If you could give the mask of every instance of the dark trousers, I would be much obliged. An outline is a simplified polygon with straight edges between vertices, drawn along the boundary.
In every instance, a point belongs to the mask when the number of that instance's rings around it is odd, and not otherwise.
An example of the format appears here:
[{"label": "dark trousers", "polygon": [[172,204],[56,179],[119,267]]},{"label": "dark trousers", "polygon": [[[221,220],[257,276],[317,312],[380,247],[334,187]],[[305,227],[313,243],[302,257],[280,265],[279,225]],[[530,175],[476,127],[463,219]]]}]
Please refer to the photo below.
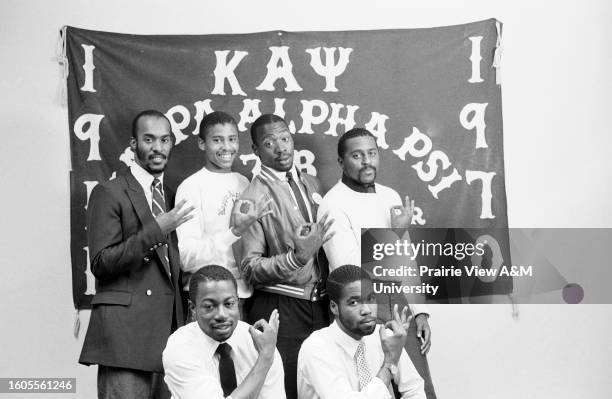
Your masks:
[{"label": "dark trousers", "polygon": [[[407,338],[404,347],[415,368],[424,381],[424,388],[427,399],[436,399],[436,395],[433,384],[431,375],[426,356],[420,354],[421,341],[416,334],[416,323],[412,319],[407,334]],[[378,309],[378,319],[381,324],[392,319],[392,305],[397,303],[400,310],[408,304],[405,295],[395,295],[391,298],[377,297]]]},{"label": "dark trousers", "polygon": [[427,399],[436,399],[436,396],[428,364],[427,357],[420,353],[421,340],[417,337],[416,328],[416,323],[412,321],[407,333],[407,337],[405,345],[405,349],[416,369],[424,381],[424,386]]},{"label": "dark trousers", "polygon": [[282,358],[285,377],[285,387],[287,399],[297,399],[297,365],[298,355],[302,342],[314,331],[329,325],[329,312],[328,308],[329,302],[327,298],[316,302],[255,290],[253,296],[246,301],[244,309],[247,322],[252,324],[261,318],[268,321],[272,310],[278,309],[280,322],[277,343],[277,348]]},{"label": "dark trousers", "polygon": [[119,368],[99,365],[97,379],[98,399],[169,399],[171,395],[163,379],[164,374],[138,370]]}]

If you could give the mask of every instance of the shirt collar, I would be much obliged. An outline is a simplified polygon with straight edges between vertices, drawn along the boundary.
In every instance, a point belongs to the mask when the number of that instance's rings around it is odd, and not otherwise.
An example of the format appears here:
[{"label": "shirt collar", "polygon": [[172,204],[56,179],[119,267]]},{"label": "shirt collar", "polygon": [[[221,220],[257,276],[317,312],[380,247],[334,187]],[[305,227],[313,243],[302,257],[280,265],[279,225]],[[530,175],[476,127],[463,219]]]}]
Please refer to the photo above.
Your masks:
[{"label": "shirt collar", "polygon": [[206,343],[205,347],[207,351],[206,354],[207,358],[211,358],[215,356],[218,346],[222,343],[227,343],[231,346],[233,351],[235,351],[238,345],[236,335],[235,333],[238,326],[239,321],[238,320],[236,327],[229,338],[225,341],[220,342],[220,341],[215,340],[206,334],[200,327],[196,322],[192,322],[196,324],[198,330],[201,334],[202,338]]},{"label": "shirt collar", "polygon": [[359,343],[363,341],[363,339],[359,340],[356,340],[344,332],[338,325],[339,321],[337,319],[329,326],[333,341],[334,340],[351,358],[355,355]]},{"label": "shirt collar", "polygon": [[[143,188],[146,190],[150,190],[152,184],[155,177],[152,175],[136,162],[135,162],[130,166],[130,170],[132,174]],[[163,186],[163,172],[158,179],[160,180]]]},{"label": "shirt collar", "polygon": [[[262,164],[261,168],[264,173],[270,174],[282,181],[286,181],[287,179],[286,175],[288,171],[278,171],[274,169],[268,167]],[[289,171],[292,175],[294,180],[299,180],[299,174],[294,164]]]},{"label": "shirt collar", "polygon": [[375,183],[367,184],[368,185],[363,185],[347,176],[343,173],[341,181],[349,188],[354,191],[362,193],[376,193],[375,187]]}]

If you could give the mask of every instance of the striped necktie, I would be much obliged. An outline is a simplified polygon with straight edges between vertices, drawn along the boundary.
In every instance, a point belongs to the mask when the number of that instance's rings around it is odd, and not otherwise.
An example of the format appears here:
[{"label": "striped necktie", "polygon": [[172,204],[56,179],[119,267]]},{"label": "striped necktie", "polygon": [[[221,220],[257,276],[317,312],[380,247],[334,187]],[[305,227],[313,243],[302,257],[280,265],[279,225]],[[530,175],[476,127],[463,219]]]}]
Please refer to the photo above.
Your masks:
[{"label": "striped necktie", "polygon": [[372,376],[369,368],[367,364],[365,353],[365,345],[363,341],[360,341],[354,356],[358,376],[359,384],[359,388],[360,392],[372,379]]},{"label": "striped necktie", "polygon": [[[152,212],[155,217],[166,211],[166,207],[164,197],[162,190],[163,190],[161,181],[155,177],[152,184]],[[168,275],[170,276],[170,271],[168,251],[167,243],[160,248],[165,261],[164,266]]]},{"label": "striped necktie", "polygon": [[303,217],[306,222],[311,222],[308,212],[307,206],[302,195],[300,190],[296,182],[293,178],[291,171],[287,171],[286,176],[287,180],[294,195],[298,206]]}]

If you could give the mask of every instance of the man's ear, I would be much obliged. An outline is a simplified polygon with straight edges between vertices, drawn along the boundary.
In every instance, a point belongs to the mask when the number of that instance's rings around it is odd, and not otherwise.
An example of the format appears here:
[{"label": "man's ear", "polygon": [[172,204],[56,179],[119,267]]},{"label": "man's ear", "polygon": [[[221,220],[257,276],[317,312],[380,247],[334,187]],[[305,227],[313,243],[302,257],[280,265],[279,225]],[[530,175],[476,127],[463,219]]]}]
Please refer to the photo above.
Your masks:
[{"label": "man's ear", "polygon": [[251,148],[252,148],[254,154],[259,157],[259,155],[258,146],[256,144],[252,144]]},{"label": "man's ear", "polygon": [[337,158],[337,159],[340,166],[343,167],[343,159],[340,157]]},{"label": "man's ear", "polygon": [[135,154],[136,152],[137,144],[137,140],[133,137],[130,138],[130,142],[129,144],[131,149]]},{"label": "man's ear", "polygon": [[338,316],[338,306],[335,301],[330,300],[330,309],[335,318],[339,317]]},{"label": "man's ear", "polygon": [[194,321],[195,321],[195,308],[196,308],[194,303],[189,299],[188,301],[189,313],[191,316],[191,320]]},{"label": "man's ear", "polygon": [[205,142],[202,138],[198,137],[198,146],[200,150],[204,151],[206,150],[206,146]]}]

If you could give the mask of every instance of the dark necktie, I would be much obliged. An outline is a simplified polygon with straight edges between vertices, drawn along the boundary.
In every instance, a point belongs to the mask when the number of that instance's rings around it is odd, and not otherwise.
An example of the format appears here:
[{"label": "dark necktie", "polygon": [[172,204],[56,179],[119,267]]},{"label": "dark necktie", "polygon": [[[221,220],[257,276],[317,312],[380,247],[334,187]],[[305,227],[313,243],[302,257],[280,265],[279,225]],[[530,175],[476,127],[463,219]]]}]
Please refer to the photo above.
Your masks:
[{"label": "dark necktie", "polygon": [[230,354],[233,347],[226,343],[221,343],[217,348],[216,352],[219,356],[219,371],[220,381],[224,396],[229,396],[237,387],[236,375],[233,361]]},{"label": "dark necktie", "polygon": [[[152,185],[152,212],[155,217],[166,211],[165,200],[162,191],[162,185],[160,179],[154,178]],[[170,275],[169,259],[168,254],[168,249],[167,245],[163,245],[160,249],[162,254],[164,258],[164,267],[168,275]]]},{"label": "dark necktie", "polygon": [[293,192],[299,208],[305,221],[307,222],[311,222],[308,214],[308,210],[306,204],[297,184],[289,170],[286,175],[288,182]]}]

